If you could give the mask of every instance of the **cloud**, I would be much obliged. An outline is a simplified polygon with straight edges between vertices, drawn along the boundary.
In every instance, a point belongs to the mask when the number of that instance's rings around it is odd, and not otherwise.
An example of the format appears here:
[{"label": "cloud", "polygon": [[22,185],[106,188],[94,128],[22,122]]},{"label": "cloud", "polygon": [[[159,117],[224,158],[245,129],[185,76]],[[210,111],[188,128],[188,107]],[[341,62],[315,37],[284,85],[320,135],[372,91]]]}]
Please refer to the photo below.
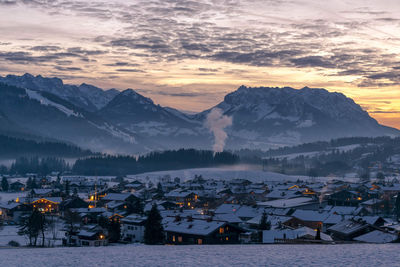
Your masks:
[{"label": "cloud", "polygon": [[137,69],[133,69],[119,68],[121,69],[116,69],[116,71],[123,72],[131,72],[140,73],[144,73],[144,71],[142,70]]}]

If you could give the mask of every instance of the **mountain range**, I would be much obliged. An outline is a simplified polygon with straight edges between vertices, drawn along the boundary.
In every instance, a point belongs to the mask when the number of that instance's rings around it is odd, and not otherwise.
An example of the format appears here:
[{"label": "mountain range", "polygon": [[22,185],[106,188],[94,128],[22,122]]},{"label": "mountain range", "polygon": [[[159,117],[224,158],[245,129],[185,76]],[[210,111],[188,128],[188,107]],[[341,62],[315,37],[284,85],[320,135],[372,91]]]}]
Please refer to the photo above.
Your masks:
[{"label": "mountain range", "polygon": [[88,84],[74,85],[64,84],[60,78],[50,78],[26,74],[21,76],[9,75],[0,78],[0,133],[32,139],[36,138],[58,140],[71,143],[96,151],[112,153],[137,154],[153,150],[171,149],[186,147],[209,149],[213,144],[213,136],[210,130],[205,127],[205,122],[212,109],[217,108],[221,110],[223,115],[232,118],[232,125],[225,129],[227,134],[226,149],[253,148],[264,149],[342,137],[361,136],[400,136],[400,130],[381,125],[351,99],[340,93],[333,93],[323,89],[314,89],[306,87],[301,89],[268,87],[253,88],[242,86],[235,91],[226,95],[223,101],[212,108],[194,115],[190,115],[175,109],[158,105],[148,98],[131,89],[121,91],[114,89],[105,90]]}]

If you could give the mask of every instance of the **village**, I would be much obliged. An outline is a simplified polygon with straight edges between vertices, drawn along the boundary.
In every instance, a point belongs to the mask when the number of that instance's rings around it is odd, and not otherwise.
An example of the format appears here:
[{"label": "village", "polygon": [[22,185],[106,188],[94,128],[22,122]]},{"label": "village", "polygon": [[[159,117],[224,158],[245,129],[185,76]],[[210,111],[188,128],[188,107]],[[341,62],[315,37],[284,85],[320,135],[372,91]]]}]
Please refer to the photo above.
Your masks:
[{"label": "village", "polygon": [[[151,225],[160,223],[158,244],[184,245],[221,244],[306,244],[385,243],[398,242],[400,235],[400,225],[398,221],[400,214],[400,181],[394,177],[382,180],[356,181],[351,182],[338,179],[317,180],[277,181],[254,182],[240,178],[225,180],[207,178],[197,175],[192,179],[183,181],[180,177],[162,176],[155,181],[150,179],[135,179],[124,177],[91,177],[55,174],[44,177],[28,173],[25,177],[3,177],[2,182],[3,190],[0,195],[0,246],[103,246],[120,244],[141,243],[151,244],[148,236],[157,236],[157,226]],[[42,228],[38,230],[36,236],[29,232],[29,224],[36,212],[43,218]],[[159,216],[159,222],[153,219]]]}]

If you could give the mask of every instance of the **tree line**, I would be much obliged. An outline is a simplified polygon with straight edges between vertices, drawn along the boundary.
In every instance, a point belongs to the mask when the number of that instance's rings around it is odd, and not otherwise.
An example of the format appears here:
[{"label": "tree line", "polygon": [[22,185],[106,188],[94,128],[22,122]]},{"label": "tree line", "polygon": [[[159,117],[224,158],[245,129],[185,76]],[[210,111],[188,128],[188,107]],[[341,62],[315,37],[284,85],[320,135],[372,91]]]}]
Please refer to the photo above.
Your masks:
[{"label": "tree line", "polygon": [[90,155],[94,154],[88,150],[84,150],[76,146],[60,142],[39,141],[16,138],[4,135],[0,135],[0,157],[13,157],[23,155],[52,156],[73,157],[77,157]]},{"label": "tree line", "polygon": [[116,155],[99,155],[78,159],[73,166],[69,166],[64,159],[53,157],[47,157],[43,158],[37,157],[20,157],[8,168],[4,166],[0,166],[0,174],[18,174],[35,173],[41,175],[46,175],[53,171],[58,172],[62,172],[71,171],[76,174],[83,175],[119,175],[134,174],[152,171],[207,167],[222,165],[229,165],[238,163],[240,159],[237,155],[227,152],[212,153],[212,151],[189,149],[181,149],[179,150],[173,150],[157,152],[153,152],[139,157]]},{"label": "tree line", "polygon": [[103,156],[94,156],[87,158],[77,160],[73,167],[72,171],[77,174],[88,175],[115,175],[134,174],[152,171],[192,168],[206,167],[235,164],[240,160],[238,156],[229,152],[225,152],[213,153],[212,151],[189,149],[181,149],[158,152],[152,152],[146,155],[137,157],[129,156],[113,156],[109,155]]}]

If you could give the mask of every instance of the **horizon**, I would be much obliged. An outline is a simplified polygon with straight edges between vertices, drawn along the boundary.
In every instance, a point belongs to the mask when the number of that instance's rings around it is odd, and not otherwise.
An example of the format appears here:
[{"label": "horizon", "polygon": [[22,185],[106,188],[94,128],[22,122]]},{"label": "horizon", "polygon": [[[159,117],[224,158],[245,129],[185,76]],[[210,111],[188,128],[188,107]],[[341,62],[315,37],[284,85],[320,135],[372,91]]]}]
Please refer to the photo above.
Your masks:
[{"label": "horizon", "polygon": [[159,2],[135,1],[128,3],[122,1],[60,2],[8,0],[0,2],[0,33],[2,37],[0,44],[0,75],[21,74],[35,70],[36,74],[61,78],[68,84],[88,83],[103,88],[133,88],[142,94],[155,100],[160,105],[188,111],[201,111],[222,101],[224,95],[243,84],[250,87],[265,86],[278,86],[324,88],[331,92],[340,92],[351,98],[380,123],[400,129],[399,57],[400,37],[398,33],[400,7],[396,0],[346,2],[335,0],[323,4],[316,0],[300,1],[196,1],[177,1]]}]

